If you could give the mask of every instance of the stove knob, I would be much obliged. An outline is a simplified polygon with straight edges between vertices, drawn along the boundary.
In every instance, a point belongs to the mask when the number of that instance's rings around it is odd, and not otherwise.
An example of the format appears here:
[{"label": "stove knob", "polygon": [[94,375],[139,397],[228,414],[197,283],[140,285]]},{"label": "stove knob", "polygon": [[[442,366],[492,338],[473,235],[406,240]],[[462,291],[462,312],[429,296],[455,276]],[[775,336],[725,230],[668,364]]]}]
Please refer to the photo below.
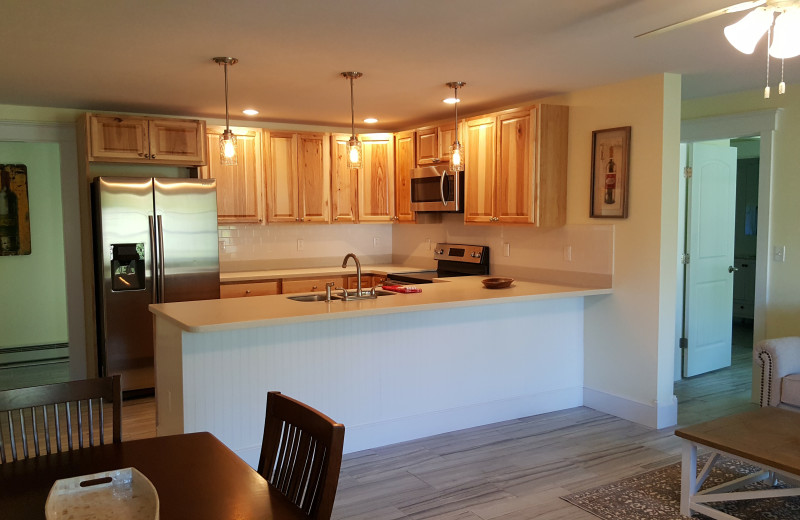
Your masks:
[{"label": "stove knob", "polygon": [[481,257],[481,253],[479,252],[472,252],[471,255],[471,257],[475,258],[479,258]]},{"label": "stove knob", "polygon": [[444,254],[444,249],[440,249],[435,251],[436,254]]}]

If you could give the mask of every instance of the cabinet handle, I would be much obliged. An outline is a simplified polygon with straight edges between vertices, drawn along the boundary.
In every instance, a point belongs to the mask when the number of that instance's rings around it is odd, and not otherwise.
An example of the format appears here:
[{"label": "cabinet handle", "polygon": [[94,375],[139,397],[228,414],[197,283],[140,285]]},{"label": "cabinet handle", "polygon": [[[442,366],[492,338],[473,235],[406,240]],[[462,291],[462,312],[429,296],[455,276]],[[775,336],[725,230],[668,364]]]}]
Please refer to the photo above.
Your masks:
[{"label": "cabinet handle", "polygon": [[313,285],[312,288],[312,290],[316,290],[318,286],[317,285]]},{"label": "cabinet handle", "polygon": [[157,158],[156,157],[156,156],[155,154],[151,154],[150,158],[153,159]]},{"label": "cabinet handle", "polygon": [[251,292],[251,290],[247,289],[245,292],[245,294],[250,294]]}]

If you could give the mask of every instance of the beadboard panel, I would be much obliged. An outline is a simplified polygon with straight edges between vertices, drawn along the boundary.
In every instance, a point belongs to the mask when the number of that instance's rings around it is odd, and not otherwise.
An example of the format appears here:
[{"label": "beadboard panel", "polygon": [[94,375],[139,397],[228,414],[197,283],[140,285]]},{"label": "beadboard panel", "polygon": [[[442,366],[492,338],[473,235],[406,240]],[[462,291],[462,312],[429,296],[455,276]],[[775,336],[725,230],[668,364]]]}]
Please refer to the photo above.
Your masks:
[{"label": "beadboard panel", "polygon": [[[444,432],[581,405],[583,397],[583,298],[560,299],[345,319],[207,333],[180,333],[180,345],[169,345],[169,335],[157,349],[157,357],[175,349],[182,351],[182,397],[170,396],[173,414],[182,414],[184,432],[210,431],[249,463],[256,465],[262,436],[267,391],[278,390],[320,410],[346,426],[345,449],[347,453]],[[176,420],[159,420],[159,435],[175,433]],[[170,413],[165,401],[158,409],[159,415]],[[182,412],[174,405],[182,401]]]}]

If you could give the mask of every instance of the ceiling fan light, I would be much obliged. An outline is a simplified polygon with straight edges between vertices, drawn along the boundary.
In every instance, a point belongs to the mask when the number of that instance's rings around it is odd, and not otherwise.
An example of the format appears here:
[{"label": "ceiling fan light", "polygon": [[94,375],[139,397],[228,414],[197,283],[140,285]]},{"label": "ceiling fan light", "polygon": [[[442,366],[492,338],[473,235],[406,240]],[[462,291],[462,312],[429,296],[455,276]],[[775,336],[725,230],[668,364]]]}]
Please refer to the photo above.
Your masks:
[{"label": "ceiling fan light", "polygon": [[724,33],[731,45],[741,52],[747,54],[752,54],[759,41],[767,31],[771,25],[773,20],[773,11],[765,8],[756,8],[739,21],[724,28]]},{"label": "ceiling fan light", "polygon": [[776,58],[783,59],[795,57],[800,55],[800,9],[794,7],[790,7],[776,18],[772,44],[770,48],[770,55]]}]

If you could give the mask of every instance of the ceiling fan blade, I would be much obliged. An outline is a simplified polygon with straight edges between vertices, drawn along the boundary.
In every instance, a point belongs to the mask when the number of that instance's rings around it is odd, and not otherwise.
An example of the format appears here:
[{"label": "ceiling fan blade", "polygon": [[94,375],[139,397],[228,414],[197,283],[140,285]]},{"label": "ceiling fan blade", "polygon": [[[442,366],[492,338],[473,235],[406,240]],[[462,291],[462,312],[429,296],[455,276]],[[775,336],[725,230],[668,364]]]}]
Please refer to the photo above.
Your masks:
[{"label": "ceiling fan blade", "polygon": [[699,22],[719,16],[724,14],[747,10],[765,4],[767,0],[757,0],[751,1],[743,2],[707,13],[693,18],[678,22],[634,36],[636,38],[656,35]]}]

